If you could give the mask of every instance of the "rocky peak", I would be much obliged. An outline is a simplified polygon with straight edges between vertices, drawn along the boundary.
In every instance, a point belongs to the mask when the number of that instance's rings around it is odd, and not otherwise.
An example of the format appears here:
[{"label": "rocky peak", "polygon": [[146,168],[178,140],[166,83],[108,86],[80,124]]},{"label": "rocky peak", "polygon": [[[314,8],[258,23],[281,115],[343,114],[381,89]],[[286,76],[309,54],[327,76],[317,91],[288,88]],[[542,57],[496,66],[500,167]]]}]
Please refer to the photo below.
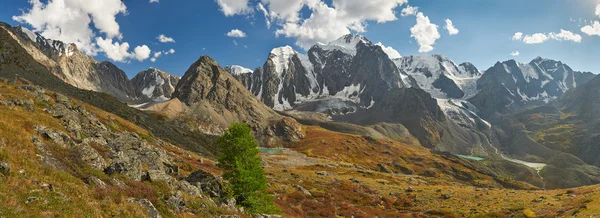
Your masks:
[{"label": "rocky peak", "polygon": [[359,35],[347,34],[333,41],[326,44],[320,43],[312,47],[318,47],[324,50],[329,51],[340,51],[347,54],[352,56],[356,55],[359,45],[374,45],[370,41],[363,36]]},{"label": "rocky peak", "polygon": [[175,90],[175,87],[179,81],[180,77],[169,74],[161,70],[154,68],[149,68],[148,70],[138,73],[131,81],[134,88],[137,96],[144,96],[154,101],[162,101],[170,99],[172,94]]},{"label": "rocky peak", "polygon": [[244,74],[248,74],[253,72],[252,70],[238,65],[234,65],[230,66],[227,66],[223,69],[225,70],[231,74],[235,76],[238,76]]},{"label": "rocky peak", "polygon": [[[199,60],[194,63],[186,72],[176,87],[173,96],[188,105],[192,114],[212,129],[221,129],[215,133],[218,133],[225,130],[231,122],[243,122],[248,124],[253,130],[255,135],[264,146],[274,145],[282,141],[284,143],[294,140],[299,137],[290,135],[300,134],[301,125],[291,125],[290,123],[298,123],[294,120],[290,121],[286,121],[285,125],[273,125],[279,123],[282,118],[281,116],[261,102],[237,80],[229,73],[221,68],[216,61],[207,56],[202,56]],[[282,131],[282,128],[286,129],[289,128],[294,129]]]}]

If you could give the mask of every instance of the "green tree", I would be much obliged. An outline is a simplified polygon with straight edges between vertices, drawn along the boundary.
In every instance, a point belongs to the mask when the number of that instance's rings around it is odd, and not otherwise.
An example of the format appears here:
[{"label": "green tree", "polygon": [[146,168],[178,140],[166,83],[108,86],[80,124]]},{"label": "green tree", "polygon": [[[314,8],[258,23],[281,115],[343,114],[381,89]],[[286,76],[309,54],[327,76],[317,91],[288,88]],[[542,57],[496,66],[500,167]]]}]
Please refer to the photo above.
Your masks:
[{"label": "green tree", "polygon": [[220,150],[218,160],[218,166],[224,170],[223,178],[229,181],[229,187],[232,191],[239,205],[243,206],[248,209],[253,213],[279,213],[279,210],[273,202],[273,197],[266,192],[267,186],[267,181],[261,165],[260,151],[258,147],[258,143],[252,135],[251,130],[246,124],[238,123],[232,123],[223,136],[219,138],[218,143]]}]

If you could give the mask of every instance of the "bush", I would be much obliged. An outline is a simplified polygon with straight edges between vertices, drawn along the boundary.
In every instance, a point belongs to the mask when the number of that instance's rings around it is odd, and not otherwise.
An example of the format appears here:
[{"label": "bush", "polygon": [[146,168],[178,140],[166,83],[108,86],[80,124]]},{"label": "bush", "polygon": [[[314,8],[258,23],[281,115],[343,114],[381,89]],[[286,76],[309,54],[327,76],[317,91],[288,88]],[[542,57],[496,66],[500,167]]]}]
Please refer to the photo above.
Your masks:
[{"label": "bush", "polygon": [[253,213],[267,213],[272,214],[280,212],[273,202],[273,197],[266,192],[267,187],[266,180],[261,164],[260,152],[257,142],[252,135],[249,127],[245,124],[237,123],[233,123],[225,134],[218,139],[219,151],[218,166],[224,170],[223,178],[229,181],[229,186],[239,205],[243,206],[248,209]]}]

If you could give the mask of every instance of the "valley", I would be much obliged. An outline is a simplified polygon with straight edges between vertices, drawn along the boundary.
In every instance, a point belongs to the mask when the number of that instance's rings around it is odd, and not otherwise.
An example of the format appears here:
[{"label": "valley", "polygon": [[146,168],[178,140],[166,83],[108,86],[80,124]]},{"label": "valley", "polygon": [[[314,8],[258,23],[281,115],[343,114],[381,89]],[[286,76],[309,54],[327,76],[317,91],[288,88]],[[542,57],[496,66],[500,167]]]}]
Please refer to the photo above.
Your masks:
[{"label": "valley", "polygon": [[[202,55],[179,77],[153,67],[130,77],[110,61],[100,62],[79,51],[76,45],[49,39],[24,27],[0,23],[0,217],[67,216],[162,217],[431,217],[593,217],[600,214],[600,154],[598,136],[600,78],[592,73],[576,71],[560,61],[537,57],[527,64],[508,59],[482,71],[469,62],[458,64],[445,55],[429,54],[393,57],[378,43],[373,43],[363,35],[347,34],[327,43],[316,43],[303,53],[286,46],[271,49],[263,65],[253,69],[238,65],[222,66],[210,56]],[[259,146],[268,191],[281,211],[280,215],[250,213],[231,197],[217,160],[220,150],[219,139],[232,123],[246,123]]]}]

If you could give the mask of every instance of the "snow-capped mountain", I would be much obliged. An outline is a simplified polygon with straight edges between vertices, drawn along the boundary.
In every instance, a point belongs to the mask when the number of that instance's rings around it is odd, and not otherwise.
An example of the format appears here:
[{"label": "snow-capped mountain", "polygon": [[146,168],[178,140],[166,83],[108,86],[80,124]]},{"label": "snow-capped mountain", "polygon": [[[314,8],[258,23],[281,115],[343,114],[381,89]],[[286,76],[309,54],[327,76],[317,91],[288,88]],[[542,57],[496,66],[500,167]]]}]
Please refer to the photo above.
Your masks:
[{"label": "snow-capped mountain", "polygon": [[171,98],[171,94],[175,91],[175,87],[181,78],[167,73],[161,70],[155,68],[151,68],[137,74],[131,81],[131,82],[135,89],[135,93],[139,96],[144,96],[155,101],[163,101],[167,100]]},{"label": "snow-capped mountain", "polygon": [[336,40],[326,44],[319,43],[315,45],[305,54],[299,53],[289,46],[282,47],[273,49],[262,69],[258,69],[250,73],[235,76],[250,90],[267,105],[277,110],[286,110],[291,109],[302,103],[318,100],[323,102],[324,108],[336,110],[355,111],[360,107],[369,108],[376,101],[381,99],[390,88],[403,88],[408,86],[402,80],[401,73],[381,48],[360,35],[346,35]]},{"label": "snow-capped mountain", "polygon": [[482,75],[477,68],[470,63],[464,63],[457,65],[447,57],[442,55],[419,55],[415,56],[407,56],[393,60],[398,68],[409,76],[407,80],[414,81],[417,87],[426,91],[436,98],[449,99],[467,99],[473,96],[477,93],[476,82]]},{"label": "snow-capped mountain", "polygon": [[567,65],[559,61],[538,57],[527,64],[519,63],[513,60],[502,62],[498,62],[484,73],[477,83],[479,93],[469,100],[485,115],[490,115],[496,112],[501,112],[510,107],[517,107],[524,104],[541,103],[546,103],[559,97],[564,94],[567,90],[572,89],[591,80],[594,75],[588,72],[580,72],[574,71]]}]

